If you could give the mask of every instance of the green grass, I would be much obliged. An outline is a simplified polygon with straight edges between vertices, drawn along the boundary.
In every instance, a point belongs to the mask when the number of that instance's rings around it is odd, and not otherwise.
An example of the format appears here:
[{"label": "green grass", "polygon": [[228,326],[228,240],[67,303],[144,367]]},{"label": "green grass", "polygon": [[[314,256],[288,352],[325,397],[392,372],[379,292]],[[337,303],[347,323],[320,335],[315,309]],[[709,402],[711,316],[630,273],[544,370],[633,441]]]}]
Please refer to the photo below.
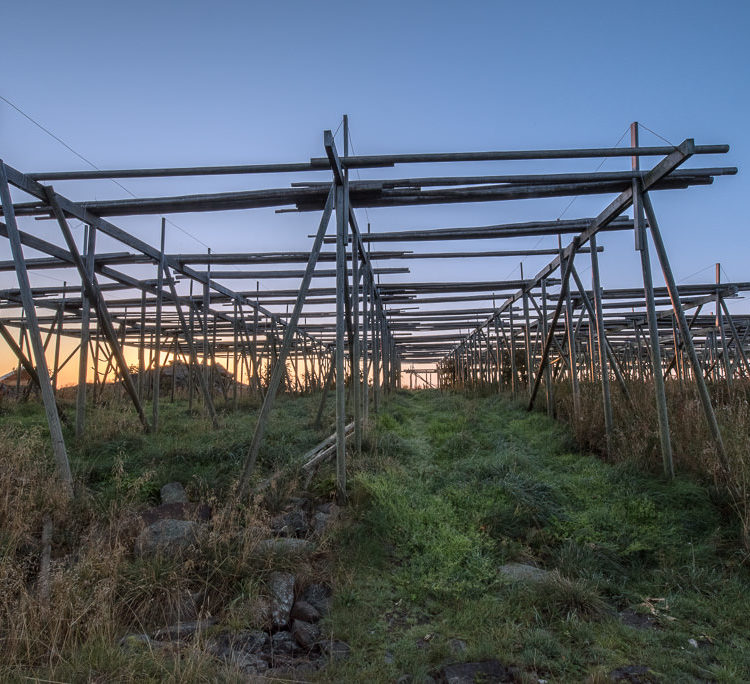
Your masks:
[{"label": "green grass", "polygon": [[[194,496],[207,493],[221,497],[234,484],[250,444],[256,421],[257,405],[242,405],[236,413],[229,409],[219,411],[220,430],[215,430],[199,404],[190,413],[184,400],[162,401],[160,407],[160,430],[147,434],[142,430],[133,410],[124,400],[115,404],[88,408],[86,434],[78,441],[73,434],[74,406],[66,406],[70,424],[64,431],[74,477],[106,508],[116,499],[133,504],[157,502],[160,486],[172,480],[182,481]],[[259,473],[267,473],[288,464],[334,430],[332,423],[317,431],[310,426],[320,398],[309,396],[293,398],[281,395],[277,399],[259,456]],[[0,420],[4,424],[22,429],[47,431],[45,415],[39,402],[12,404]],[[145,409],[151,422],[150,406]]]},{"label": "green grass", "polygon": [[[345,521],[326,544],[333,569],[334,609],[324,623],[331,637],[351,644],[352,657],[319,673],[320,681],[393,681],[406,672],[418,682],[447,662],[492,658],[553,682],[598,681],[618,665],[647,664],[661,681],[750,681],[749,584],[737,520],[703,485],[682,475],[670,484],[630,463],[609,464],[576,450],[565,426],[496,396],[482,398],[423,391],[392,394],[375,420],[361,456],[349,453],[350,501]],[[85,549],[69,574],[70,593],[59,597],[73,624],[97,588],[106,594],[106,610],[97,610],[48,665],[43,647],[34,661],[0,668],[0,677],[29,673],[62,681],[85,681],[96,677],[114,681],[228,681],[233,676],[196,650],[177,660],[142,653],[133,658],[116,647],[121,633],[135,628],[134,616],[158,627],[162,610],[184,590],[207,587],[218,615],[229,625],[247,626],[269,567],[254,555],[247,531],[254,525],[250,508],[240,517],[219,507],[213,533],[190,560],[163,563],[132,559],[106,527],[157,501],[160,485],[175,479],[185,483],[193,499],[219,503],[235,482],[254,429],[257,405],[220,411],[221,430],[215,431],[199,410],[189,414],[185,402],[164,402],[159,433],[143,434],[130,408],[115,404],[91,410],[89,435],[79,441],[65,428],[72,464],[82,492],[80,527],[57,539],[60,553]],[[317,397],[279,397],[260,456],[258,480],[286,466],[332,431],[332,407],[320,432],[309,428]],[[11,407],[0,419],[10,440],[26,432],[28,454],[49,450],[42,407],[30,403]],[[497,567],[506,562],[528,562],[554,572],[540,584],[513,583],[500,574]],[[19,559],[36,543],[43,505],[28,501],[28,516],[37,516],[13,540]],[[660,629],[640,631],[621,623],[619,610],[653,611]],[[314,481],[313,492],[330,497],[335,484],[330,465]],[[290,474],[277,493],[278,502],[295,486]],[[455,651],[455,640],[466,642],[466,651]],[[697,650],[689,645],[689,638],[706,644]],[[17,564],[10,559],[4,567],[15,573]]]},{"label": "green grass", "polygon": [[[418,681],[445,662],[492,657],[552,681],[583,681],[627,664],[646,664],[664,681],[746,681],[750,675],[750,636],[746,628],[749,605],[747,571],[742,564],[734,521],[722,519],[707,490],[683,477],[669,484],[652,475],[575,452],[565,428],[540,413],[530,413],[500,397],[473,398],[422,392],[396,394],[378,418],[370,454],[364,456],[352,481],[350,523],[338,533],[338,588],[330,628],[352,646],[353,658],[324,674],[329,681],[392,681],[407,672]],[[545,582],[534,585],[511,583],[497,572],[498,565],[511,561],[530,562],[556,572]],[[616,613],[626,608],[645,609],[653,604],[660,629],[642,631],[623,625]],[[451,652],[451,639],[466,641],[466,653]],[[708,645],[695,650],[687,640],[709,637]]]}]

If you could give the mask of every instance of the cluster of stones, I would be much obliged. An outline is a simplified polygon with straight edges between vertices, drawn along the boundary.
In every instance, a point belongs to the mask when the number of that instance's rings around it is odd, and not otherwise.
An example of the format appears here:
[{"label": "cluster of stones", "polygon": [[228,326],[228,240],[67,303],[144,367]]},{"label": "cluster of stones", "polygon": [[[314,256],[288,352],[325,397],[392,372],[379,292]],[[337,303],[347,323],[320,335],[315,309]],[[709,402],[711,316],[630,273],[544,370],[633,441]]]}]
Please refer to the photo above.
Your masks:
[{"label": "cluster of stones", "polygon": [[[331,591],[326,585],[314,583],[299,587],[296,576],[288,572],[272,571],[267,582],[270,597],[268,631],[222,629],[215,617],[190,620],[156,630],[151,634],[133,634],[122,637],[121,647],[129,649],[147,646],[155,650],[178,647],[196,639],[207,653],[249,675],[273,677],[291,675],[297,680],[307,672],[313,672],[331,661],[348,657],[349,648],[346,643],[325,638],[319,623],[329,609]],[[165,485],[161,491],[161,504],[141,514],[142,528],[135,542],[134,553],[143,556],[177,553],[188,548],[197,540],[201,526],[208,522],[212,513],[206,505],[190,503],[181,484],[176,482]],[[256,548],[258,555],[287,557],[309,555],[317,549],[313,539],[321,537],[340,511],[334,503],[317,504],[305,499],[291,499],[285,512],[272,519],[270,526],[275,536],[262,540]],[[197,597],[191,597],[192,603],[197,604]]]}]

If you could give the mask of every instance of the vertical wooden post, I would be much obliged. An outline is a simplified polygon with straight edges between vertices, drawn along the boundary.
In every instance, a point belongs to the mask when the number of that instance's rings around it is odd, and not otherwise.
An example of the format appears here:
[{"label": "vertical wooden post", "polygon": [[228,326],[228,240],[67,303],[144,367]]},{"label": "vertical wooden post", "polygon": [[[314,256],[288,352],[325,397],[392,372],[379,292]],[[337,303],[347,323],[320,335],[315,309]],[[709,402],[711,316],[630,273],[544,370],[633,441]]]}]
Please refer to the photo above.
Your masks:
[{"label": "vertical wooden post", "polygon": [[[592,269],[592,285],[594,300],[594,308],[596,332],[598,355],[598,364],[601,374],[602,394],[604,411],[606,438],[606,446],[607,454],[611,454],[613,427],[613,415],[612,411],[608,363],[605,344],[605,337],[598,258],[596,235],[592,235],[590,239],[590,253]],[[593,359],[593,348],[590,353]]]},{"label": "vertical wooden post", "polygon": [[[565,308],[565,324],[568,343],[568,352],[574,420],[577,422],[580,417],[580,392],[578,379],[577,360],[575,334],[573,326],[573,308],[570,293],[570,287],[566,289]],[[561,235],[558,235],[558,249],[561,256],[563,255]],[[564,268],[561,257],[561,268]]]},{"label": "vertical wooden post", "polygon": [[63,288],[62,301],[58,308],[58,315],[56,335],[54,355],[53,378],[53,392],[56,397],[60,355],[60,347],[64,317],[66,302],[66,292],[67,282],[63,281]]},{"label": "vertical wooden post", "polygon": [[30,339],[30,345],[32,349],[51,438],[53,453],[61,483],[67,496],[72,498],[73,492],[72,476],[65,446],[60,419],[50,379],[27,270],[4,163],[0,159],[0,197],[9,241],[19,287],[22,304],[25,313]]},{"label": "vertical wooden post", "polygon": [[362,416],[363,426],[367,428],[369,417],[369,357],[368,353],[369,331],[370,308],[369,304],[370,292],[370,281],[371,277],[370,273],[366,273],[363,283],[363,310],[362,319],[363,323],[362,342],[363,390],[362,405]]},{"label": "vertical wooden post", "polygon": [[145,342],[146,310],[146,293],[145,289],[141,293],[140,316],[139,344],[138,351],[138,384],[137,388],[139,399],[143,402],[143,393],[145,378],[145,356],[144,352]]},{"label": "vertical wooden post", "polygon": [[233,349],[233,391],[232,396],[233,410],[236,411],[238,406],[238,306],[236,300],[233,303],[233,327],[232,331]]},{"label": "vertical wooden post", "polygon": [[649,222],[650,232],[661,267],[674,312],[677,317],[683,343],[692,366],[699,395],[710,430],[714,439],[721,464],[724,469],[728,471],[728,461],[722,437],[711,402],[700,362],[697,355],[690,330],[680,298],[655,215],[648,193],[642,193],[642,204]]},{"label": "vertical wooden post", "polygon": [[640,202],[634,203],[635,229],[641,232],[641,236],[638,240],[640,251],[649,330],[649,338],[659,429],[662,457],[665,475],[671,479],[674,475],[671,441],[669,431],[669,423],[661,358],[658,326],[647,237],[645,230],[644,222],[640,216],[641,210]]},{"label": "vertical wooden post", "polygon": [[[192,413],[193,406],[194,392],[195,372],[200,372],[195,367],[193,354],[188,354],[188,370],[187,374],[188,388],[188,410]],[[195,322],[195,305],[193,295],[194,282],[191,278],[189,293],[189,336],[194,340]]]},{"label": "vertical wooden post", "polygon": [[[549,363],[544,363],[544,374],[546,395],[547,415],[554,418],[554,390],[552,384],[551,368]],[[543,279],[541,284],[542,292],[542,326],[541,328],[542,338],[546,340],[548,336],[547,301],[546,279]],[[553,320],[550,336],[550,343],[554,336],[554,327],[557,319]],[[561,261],[561,269],[564,267]],[[565,283],[562,287],[567,287]]]},{"label": "vertical wooden post", "polygon": [[[85,429],[86,397],[87,384],[88,356],[90,338],[90,304],[86,292],[86,288],[82,286],[81,323],[81,343],[79,353],[79,373],[76,400],[76,424],[75,433],[77,438],[83,437]],[[95,250],[96,230],[94,226],[88,225],[85,235],[85,260],[88,272],[93,273]]]},{"label": "vertical wooden post", "polygon": [[346,451],[345,436],[346,414],[345,360],[345,281],[347,274],[346,246],[347,232],[347,219],[345,201],[345,187],[341,184],[337,184],[335,189],[336,195],[336,218],[337,222],[336,261],[336,383],[336,457],[337,491],[339,501],[343,503],[346,498]]},{"label": "vertical wooden post", "polygon": [[165,229],[166,219],[162,216],[161,223],[161,228],[159,262],[157,268],[157,289],[154,346],[153,391],[153,412],[152,417],[154,432],[158,431],[159,427],[160,370],[162,314],[162,305],[163,289],[165,254]]}]

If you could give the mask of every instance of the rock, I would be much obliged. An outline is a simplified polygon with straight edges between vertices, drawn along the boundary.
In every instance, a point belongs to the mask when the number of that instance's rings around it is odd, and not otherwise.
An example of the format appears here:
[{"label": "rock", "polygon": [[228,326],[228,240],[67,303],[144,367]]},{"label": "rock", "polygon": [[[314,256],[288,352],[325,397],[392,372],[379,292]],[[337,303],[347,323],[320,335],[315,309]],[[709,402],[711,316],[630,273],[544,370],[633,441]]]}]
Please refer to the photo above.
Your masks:
[{"label": "rock", "polygon": [[145,649],[161,648],[163,644],[159,644],[152,641],[148,634],[127,634],[120,639],[118,643],[119,647],[126,651],[133,652]]},{"label": "rock", "polygon": [[327,515],[337,514],[340,509],[334,502],[327,502],[316,506],[316,512],[321,512]]},{"label": "rock", "polygon": [[307,683],[311,681],[308,676],[314,674],[319,668],[319,663],[314,661],[304,660],[289,656],[281,656],[274,659],[274,667],[266,673],[266,678],[260,681],[282,681],[300,683]]},{"label": "rock", "polygon": [[217,618],[205,618],[201,620],[180,623],[159,629],[154,633],[153,638],[158,641],[172,641],[183,640],[191,637],[197,633],[201,632],[217,623]]},{"label": "rock", "polygon": [[312,525],[314,533],[319,536],[323,535],[326,531],[331,520],[331,516],[321,512],[316,512],[314,516]]},{"label": "rock", "polygon": [[250,676],[257,675],[261,675],[267,671],[269,667],[267,662],[261,656],[242,652],[238,652],[233,655],[229,662],[239,669],[242,673]]},{"label": "rock", "polygon": [[640,630],[656,629],[659,625],[657,620],[653,615],[636,612],[635,610],[629,608],[619,612],[619,618],[624,625]]},{"label": "rock", "polygon": [[497,660],[490,660],[481,662],[452,664],[442,667],[438,673],[437,681],[446,684],[474,684],[477,680],[487,684],[494,683],[514,682],[514,678],[511,672]]},{"label": "rock", "polygon": [[307,518],[304,511],[297,509],[274,518],[271,522],[270,526],[272,531],[279,536],[288,537],[302,537],[306,535],[308,531],[308,527]]},{"label": "rock", "polygon": [[189,520],[202,522],[209,521],[211,514],[211,508],[205,504],[173,502],[175,503],[165,503],[155,507],[145,510],[140,514],[140,518],[143,524],[147,526],[161,520],[171,519],[180,520]]},{"label": "rock", "polygon": [[291,632],[298,645],[302,648],[307,650],[311,650],[321,637],[321,630],[317,625],[299,620],[293,620]]},{"label": "rock", "polygon": [[278,655],[290,655],[299,652],[300,648],[290,632],[286,631],[280,631],[271,636],[271,648],[274,658]]},{"label": "rock", "polygon": [[320,536],[326,532],[329,526],[337,517],[340,510],[334,503],[328,503],[321,506],[318,506],[314,515],[312,523],[312,528],[316,535]]},{"label": "rock", "polygon": [[136,553],[143,556],[154,555],[158,553],[174,554],[194,544],[197,540],[198,524],[193,521],[167,519],[158,521],[143,529],[136,539],[135,548]]},{"label": "rock", "polygon": [[329,610],[331,599],[331,591],[327,586],[320,584],[309,584],[304,590],[301,595],[300,600],[309,604],[318,612],[320,616],[325,616]]},{"label": "rock", "polygon": [[325,641],[320,644],[321,650],[326,657],[332,661],[335,662],[347,659],[349,657],[351,650],[347,643],[339,641]]},{"label": "rock", "polygon": [[499,572],[504,575],[516,581],[537,582],[543,581],[549,576],[549,572],[540,568],[526,564],[518,563],[509,563],[499,567]]},{"label": "rock", "polygon": [[273,626],[278,629],[285,627],[289,622],[291,610],[294,602],[294,593],[295,577],[289,573],[277,572],[272,572],[269,578],[269,587],[271,594],[271,615]]},{"label": "rock", "polygon": [[173,623],[192,621],[199,617],[205,596],[205,591],[191,592],[186,590],[179,595],[174,603],[170,602],[169,606],[165,611],[163,618],[166,622]]},{"label": "rock", "polygon": [[467,644],[463,639],[454,638],[449,640],[448,644],[451,651],[458,654],[466,652],[467,648]]},{"label": "rock", "polygon": [[291,537],[280,537],[278,538],[266,539],[259,542],[256,548],[258,554],[262,556],[271,555],[307,555],[311,553],[316,549],[315,544],[307,540]]},{"label": "rock", "polygon": [[263,650],[271,641],[265,632],[243,630],[238,632],[227,632],[214,637],[207,642],[206,649],[212,655],[240,669],[245,675],[260,675],[268,669],[268,665],[263,656]]},{"label": "rock", "polygon": [[252,630],[242,630],[237,632],[225,632],[213,637],[207,642],[206,650],[216,657],[227,657],[234,653],[242,652],[247,654],[260,653],[270,642],[269,636],[264,632]]},{"label": "rock", "polygon": [[629,682],[633,684],[647,684],[655,681],[648,666],[638,665],[630,665],[617,668],[609,674],[610,681]]},{"label": "rock", "polygon": [[397,684],[410,684],[414,681],[412,676],[408,674],[405,674],[400,676],[397,680]]},{"label": "rock", "polygon": [[178,482],[170,482],[161,487],[160,494],[162,504],[184,503],[188,503],[188,499],[184,488],[182,484]]},{"label": "rock", "polygon": [[304,508],[308,506],[308,499],[301,497],[290,497],[287,501],[286,510],[296,509],[300,509]]},{"label": "rock", "polygon": [[291,613],[292,618],[310,623],[314,623],[320,620],[321,616],[320,612],[311,604],[303,600],[299,600],[293,605]]}]

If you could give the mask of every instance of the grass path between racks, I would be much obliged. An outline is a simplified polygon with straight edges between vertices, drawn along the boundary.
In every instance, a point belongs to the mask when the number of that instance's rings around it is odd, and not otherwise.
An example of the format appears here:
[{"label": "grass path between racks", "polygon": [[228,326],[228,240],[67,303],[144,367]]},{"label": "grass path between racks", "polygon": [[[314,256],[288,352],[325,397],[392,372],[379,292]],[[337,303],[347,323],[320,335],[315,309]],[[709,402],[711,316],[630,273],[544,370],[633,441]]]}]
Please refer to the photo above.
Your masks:
[{"label": "grass path between racks", "polygon": [[[655,681],[748,681],[750,677],[750,577],[738,545],[737,531],[706,488],[682,476],[670,484],[653,474],[576,452],[563,425],[500,397],[475,398],[427,391],[396,393],[378,416],[369,452],[352,460],[350,521],[338,531],[336,599],[329,629],[352,646],[352,657],[321,674],[328,681],[394,681],[406,673],[419,683],[446,663],[494,658],[518,669],[522,680],[605,682],[613,669],[631,664],[649,666]],[[538,583],[513,582],[497,569],[508,562],[528,563],[553,572]],[[647,629],[629,626],[626,621],[648,624]]]}]

